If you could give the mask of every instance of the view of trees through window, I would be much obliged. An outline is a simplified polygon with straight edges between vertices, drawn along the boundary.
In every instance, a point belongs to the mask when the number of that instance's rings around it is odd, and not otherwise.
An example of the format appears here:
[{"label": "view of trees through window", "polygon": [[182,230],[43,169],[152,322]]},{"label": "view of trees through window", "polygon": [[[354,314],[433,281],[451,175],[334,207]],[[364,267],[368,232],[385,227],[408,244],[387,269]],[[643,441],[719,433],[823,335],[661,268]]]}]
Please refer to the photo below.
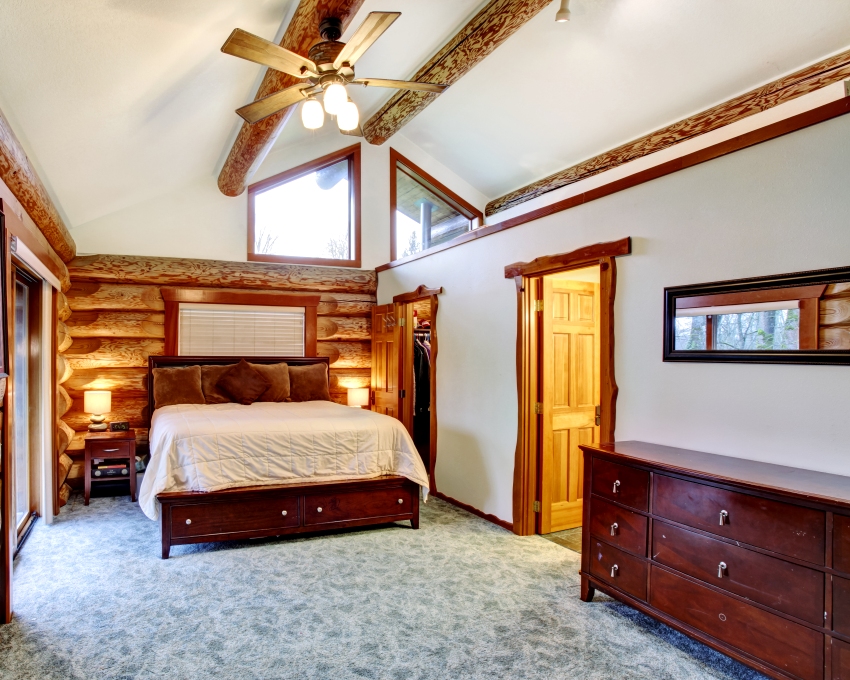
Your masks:
[{"label": "view of trees through window", "polygon": [[346,260],[352,259],[350,168],[349,158],[269,188],[254,195],[254,252],[259,254]]},{"label": "view of trees through window", "polygon": [[[719,314],[713,316],[713,336],[712,349],[732,351],[763,350],[799,350],[799,309],[794,309],[746,312],[737,314]],[[707,346],[707,324],[708,316],[677,316],[675,330],[675,350],[705,350]]]}]

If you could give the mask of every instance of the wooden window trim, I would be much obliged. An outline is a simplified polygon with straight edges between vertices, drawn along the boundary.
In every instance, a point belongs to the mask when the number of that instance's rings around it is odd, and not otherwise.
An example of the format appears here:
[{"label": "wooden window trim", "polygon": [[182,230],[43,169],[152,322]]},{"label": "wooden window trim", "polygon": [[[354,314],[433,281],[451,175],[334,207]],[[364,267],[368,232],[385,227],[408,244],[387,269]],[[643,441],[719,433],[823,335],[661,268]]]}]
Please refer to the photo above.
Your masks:
[{"label": "wooden window trim", "polygon": [[[361,268],[361,144],[358,143],[278,174],[250,185],[248,192],[247,261]],[[258,254],[254,252],[255,234],[254,199],[256,194],[286,183],[297,178],[346,159],[350,159],[349,171],[352,229],[352,246],[354,255],[353,259],[314,258],[279,255]]]},{"label": "wooden window trim", "polygon": [[[390,152],[390,261],[394,260],[397,246],[396,231],[397,187],[396,170],[399,164],[403,166],[409,176],[445,200],[470,220],[478,220],[478,228],[484,227],[484,217],[483,213],[397,151],[391,147]],[[473,229],[437,247],[444,246],[475,231]],[[415,255],[419,256],[429,251],[423,251]]]},{"label": "wooden window trim", "polygon": [[165,347],[164,351],[166,356],[176,356],[178,350],[179,328],[179,303],[281,306],[305,308],[305,357],[317,357],[317,309],[322,295],[310,294],[256,291],[224,291],[199,288],[163,287],[160,292],[164,301],[165,329]]}]

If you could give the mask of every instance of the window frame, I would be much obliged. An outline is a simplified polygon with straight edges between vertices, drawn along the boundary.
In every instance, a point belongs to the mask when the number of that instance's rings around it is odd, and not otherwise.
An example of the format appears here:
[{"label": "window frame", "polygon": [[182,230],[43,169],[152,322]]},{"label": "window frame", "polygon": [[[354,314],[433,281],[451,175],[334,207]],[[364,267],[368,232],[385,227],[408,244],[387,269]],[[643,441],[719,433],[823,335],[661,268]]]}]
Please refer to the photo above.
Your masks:
[{"label": "window frame", "polygon": [[[390,148],[390,262],[401,258],[396,256],[397,243],[396,232],[397,185],[396,172],[399,163],[405,167],[409,176],[430,191],[437,195],[444,200],[456,210],[471,220],[478,219],[478,226],[439,245],[442,246],[466,235],[485,225],[483,213],[433,177],[393,148]],[[418,254],[428,251],[424,249]]]},{"label": "window frame", "polygon": [[[361,144],[359,143],[313,160],[250,185],[248,191],[247,261],[361,268]],[[350,216],[351,244],[353,255],[352,259],[316,258],[255,253],[255,228],[254,199],[256,195],[346,159],[349,161],[349,188],[351,212]]]}]

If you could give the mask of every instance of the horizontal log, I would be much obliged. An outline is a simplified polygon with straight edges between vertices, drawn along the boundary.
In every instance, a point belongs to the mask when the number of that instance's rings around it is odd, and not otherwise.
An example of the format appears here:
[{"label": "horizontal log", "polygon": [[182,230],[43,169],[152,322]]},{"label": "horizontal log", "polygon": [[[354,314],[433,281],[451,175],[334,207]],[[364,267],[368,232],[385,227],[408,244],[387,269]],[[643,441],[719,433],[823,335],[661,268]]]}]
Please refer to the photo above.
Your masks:
[{"label": "horizontal log", "polygon": [[[75,434],[66,452],[73,457],[78,457],[84,454],[85,444],[85,438],[88,433],[86,429]],[[149,440],[149,428],[136,428],[135,429],[137,447],[143,445],[147,445]]]},{"label": "horizontal log", "polygon": [[828,285],[826,289],[824,294],[825,296],[844,295],[850,295],[850,282],[842,282],[844,283],[839,283]]},{"label": "horizontal log", "polygon": [[371,270],[253,262],[233,262],[213,260],[115,255],[92,255],[75,258],[68,266],[72,281],[91,281],[95,282],[238,288],[287,291],[355,293],[375,294],[377,289],[377,274]]},{"label": "horizontal log", "polygon": [[819,335],[819,349],[836,350],[846,350],[850,349],[850,326],[835,326],[821,329]]},{"label": "horizontal log", "polygon": [[331,366],[339,368],[371,368],[371,342],[321,342],[317,342],[317,352],[319,356],[329,357]]},{"label": "horizontal log", "polygon": [[363,317],[336,317],[318,317],[317,322],[317,339],[322,340],[371,340],[371,319]]},{"label": "horizontal log", "polygon": [[86,312],[74,312],[66,322],[72,338],[99,337],[154,338],[165,338],[164,328],[165,318],[164,313],[93,311]]},{"label": "horizontal log", "polygon": [[334,367],[330,369],[330,389],[332,392],[347,393],[348,388],[366,387],[370,386],[371,378],[371,368],[338,368]]},{"label": "horizontal log", "polygon": [[164,355],[164,341],[151,339],[125,338],[104,339],[100,338],[81,338],[75,339],[65,353],[66,358],[75,372],[80,369],[104,367],[147,367],[149,355]]},{"label": "horizontal log", "polygon": [[66,483],[76,486],[75,482],[84,480],[85,470],[84,460],[74,459],[68,475],[66,479]]},{"label": "horizontal log", "polygon": [[836,297],[820,300],[820,326],[826,326],[850,322],[850,297]]},{"label": "horizontal log", "polygon": [[114,398],[141,397],[147,397],[147,367],[130,368],[124,367],[96,367],[76,370],[71,378],[63,385],[73,399],[83,399],[83,393],[88,390],[110,390]]},{"label": "horizontal log", "polygon": [[71,310],[65,292],[57,291],[56,303],[57,317],[60,321],[64,321],[71,315]]},{"label": "horizontal log", "polygon": [[[107,422],[116,421],[129,421],[131,427],[147,427],[148,423],[147,415],[148,407],[148,398],[130,397],[132,398],[112,398],[112,410],[109,414],[105,414]],[[86,430],[90,422],[90,414],[83,412],[83,403],[77,399],[70,410],[63,416],[63,420],[73,429],[78,432]]]},{"label": "horizontal log", "polygon": [[62,418],[69,410],[73,406],[73,401],[63,386],[59,385],[57,387],[56,402],[55,406],[56,410],[56,414],[58,418]]},{"label": "horizontal log", "polygon": [[[0,400],[1,402],[4,396],[5,398],[7,383],[7,378],[3,377],[5,378],[0,378]],[[2,409],[0,409],[1,413]]]},{"label": "horizontal log", "polygon": [[[164,305],[159,286],[105,283],[86,281],[74,281],[67,295],[70,307],[74,312],[97,311],[164,311]],[[377,303],[375,294],[359,293],[322,293],[318,310],[318,316],[370,316],[372,307]],[[234,288],[218,290],[235,290]]]},{"label": "horizontal log", "polygon": [[62,420],[60,418],[57,422],[56,439],[57,452],[61,455],[63,453],[68,449],[75,435],[75,431]]},{"label": "horizontal log", "polygon": [[59,502],[59,508],[63,507],[67,504],[71,494],[72,490],[71,486],[66,483],[60,487],[58,494]]},{"label": "horizontal log", "polygon": [[57,352],[63,352],[69,348],[73,341],[68,328],[63,321],[57,321]]},{"label": "horizontal log", "polygon": [[73,373],[73,370],[63,354],[56,354],[56,379],[58,384],[65,383]]},{"label": "horizontal log", "polygon": [[67,477],[73,463],[72,458],[63,452],[59,457],[57,467],[57,483],[61,485],[65,483]]}]

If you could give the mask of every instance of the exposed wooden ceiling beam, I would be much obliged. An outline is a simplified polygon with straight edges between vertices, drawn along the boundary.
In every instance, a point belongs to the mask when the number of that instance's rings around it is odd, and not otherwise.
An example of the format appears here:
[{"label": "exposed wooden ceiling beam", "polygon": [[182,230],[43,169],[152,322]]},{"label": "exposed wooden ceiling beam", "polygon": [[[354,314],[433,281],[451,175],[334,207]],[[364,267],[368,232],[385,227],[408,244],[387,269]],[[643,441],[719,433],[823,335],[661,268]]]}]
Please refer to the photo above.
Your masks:
[{"label": "exposed wooden ceiling beam", "polygon": [[58,256],[66,263],[76,257],[76,245],[45,188],[8,123],[0,111],[0,177],[31,218]]},{"label": "exposed wooden ceiling beam", "polygon": [[[455,83],[528,21],[550,4],[552,0],[492,0],[452,38],[409,80],[451,85]],[[382,144],[423,110],[439,95],[431,93],[412,91],[399,91],[389,99],[385,105],[362,126],[365,138],[372,144]]]},{"label": "exposed wooden ceiling beam", "polygon": [[727,125],[837,82],[850,78],[850,49],[758,88],[609,151],[594,157],[495,199],[487,204],[485,214],[489,216],[520,204],[547,193],[595,175],[636,159],[670,147],[678,143]]},{"label": "exposed wooden ceiling beam", "polygon": [[[265,157],[296,108],[294,106],[253,124],[243,123],[218,178],[218,186],[224,195],[237,196],[244,191],[249,181]],[[344,31],[365,0],[301,0],[280,42],[281,46],[300,55],[306,55],[311,47],[322,40],[319,34],[319,25],[324,18],[333,17],[340,18]],[[267,96],[303,81],[273,69],[268,69],[254,99]]]}]

